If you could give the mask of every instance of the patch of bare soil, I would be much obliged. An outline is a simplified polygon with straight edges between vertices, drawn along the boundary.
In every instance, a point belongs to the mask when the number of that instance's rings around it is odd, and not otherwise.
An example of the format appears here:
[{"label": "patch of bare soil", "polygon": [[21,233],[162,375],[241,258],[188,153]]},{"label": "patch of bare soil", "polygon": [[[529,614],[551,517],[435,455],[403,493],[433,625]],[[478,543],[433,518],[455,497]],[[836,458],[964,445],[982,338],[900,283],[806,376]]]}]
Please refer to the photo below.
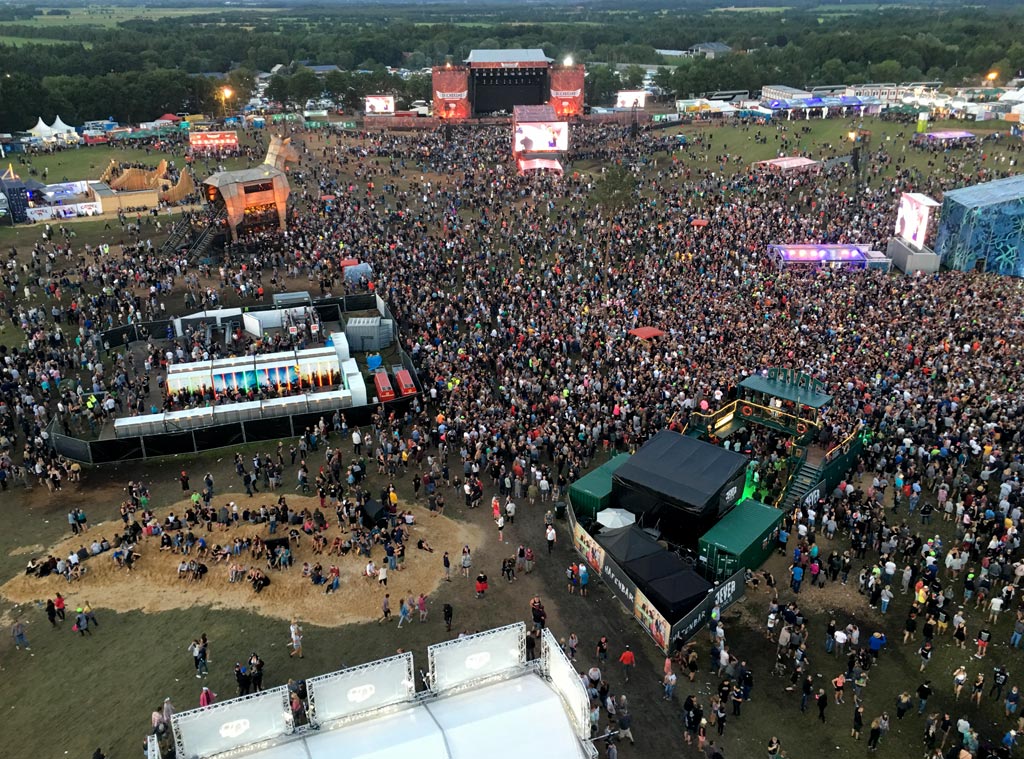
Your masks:
[{"label": "patch of bare soil", "polygon": [[[300,542],[292,547],[295,565],[285,571],[266,570],[266,560],[253,560],[246,552],[237,558],[246,567],[257,566],[266,571],[272,583],[257,595],[248,582],[230,583],[228,565],[207,559],[208,575],[198,582],[177,579],[177,568],[182,555],[159,550],[159,537],[144,538],[137,549],[142,556],[131,573],[117,566],[110,551],[88,560],[85,577],[68,584],[62,577],[37,578],[20,575],[0,586],[0,595],[14,603],[27,604],[62,593],[72,608],[87,599],[94,607],[126,611],[158,612],[202,605],[220,609],[242,609],[281,619],[296,617],[312,624],[331,626],[377,619],[383,594],[388,591],[394,600],[392,608],[397,613],[398,597],[432,593],[443,579],[442,554],[448,550],[456,573],[464,544],[475,550],[485,538],[480,527],[441,516],[431,517],[429,510],[413,505],[416,522],[408,539],[404,570],[389,573],[387,589],[362,575],[367,560],[352,556],[315,556],[311,537],[301,534]],[[85,536],[68,538],[46,551],[40,546],[27,547],[25,554],[65,556],[100,535],[110,538],[121,529],[120,522],[94,524]],[[322,563],[325,573],[332,562],[341,569],[341,584],[338,592],[325,596],[325,586],[314,586],[300,569],[304,561]],[[242,524],[222,532],[216,524],[211,532],[194,530],[195,534],[204,536],[211,548],[218,543],[229,543],[237,536],[268,536],[267,525]],[[288,496],[292,510],[313,509],[320,503],[315,497]],[[162,520],[170,510],[182,515],[188,504],[185,500],[155,511]],[[435,549],[432,554],[415,547],[421,537]],[[378,567],[384,561],[382,548],[375,546],[373,557]],[[326,534],[329,544],[340,531],[334,522]],[[275,537],[282,537],[281,525]]]}]

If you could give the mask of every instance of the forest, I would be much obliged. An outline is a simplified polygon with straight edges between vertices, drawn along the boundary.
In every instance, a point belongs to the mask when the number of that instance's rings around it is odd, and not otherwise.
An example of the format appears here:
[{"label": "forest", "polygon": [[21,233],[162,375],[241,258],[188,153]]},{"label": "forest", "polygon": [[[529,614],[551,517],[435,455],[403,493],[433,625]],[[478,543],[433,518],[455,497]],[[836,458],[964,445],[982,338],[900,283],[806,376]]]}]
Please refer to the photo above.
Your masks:
[{"label": "forest", "polygon": [[[942,80],[948,85],[977,83],[992,69],[1005,81],[1024,68],[1024,9],[1018,5],[983,8],[795,5],[756,11],[670,10],[640,5],[512,5],[486,2],[477,7],[394,4],[230,9],[180,9],[172,15],[81,17],[78,10],[2,7],[0,16],[0,132],[27,129],[40,115],[49,120],[59,113],[69,124],[108,116],[120,121],[146,120],[168,112],[218,109],[220,81],[210,75],[227,73],[235,92],[246,92],[257,73],[283,63],[289,68],[272,82],[272,95],[300,103],[323,92],[351,108],[368,92],[391,92],[406,100],[429,96],[429,76],[403,78],[387,75],[386,66],[416,70],[465,58],[472,48],[539,47],[557,61],[568,55],[588,64],[587,98],[600,106],[621,83],[611,64],[678,64],[659,73],[656,84],[682,96],[718,89],[758,89],[769,82],[798,86],[878,81]],[[735,53],[715,60],[663,58],[656,49],[680,50],[708,40],[730,44]],[[342,70],[319,81],[304,65],[335,64]],[[631,69],[625,77],[634,80],[641,69]]]}]

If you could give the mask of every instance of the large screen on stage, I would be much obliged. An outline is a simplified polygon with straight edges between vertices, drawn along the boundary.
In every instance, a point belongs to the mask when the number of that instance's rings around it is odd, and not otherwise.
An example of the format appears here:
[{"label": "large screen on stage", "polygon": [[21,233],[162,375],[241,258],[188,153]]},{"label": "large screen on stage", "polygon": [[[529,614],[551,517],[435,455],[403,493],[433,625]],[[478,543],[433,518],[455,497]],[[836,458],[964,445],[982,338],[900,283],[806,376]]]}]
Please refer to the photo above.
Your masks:
[{"label": "large screen on stage", "polygon": [[896,232],[897,236],[914,248],[920,250],[926,245],[929,224],[932,208],[939,206],[936,201],[925,195],[918,193],[903,193],[901,197],[896,224]]},{"label": "large screen on stage", "polygon": [[391,96],[367,96],[365,100],[365,113],[370,114],[393,114],[395,111],[395,99]]},{"label": "large screen on stage", "polygon": [[646,99],[648,93],[645,91],[626,90],[617,92],[616,104],[615,108],[644,108]]},{"label": "large screen on stage", "polygon": [[564,152],[568,151],[568,122],[532,122],[517,124],[514,137],[514,153]]}]

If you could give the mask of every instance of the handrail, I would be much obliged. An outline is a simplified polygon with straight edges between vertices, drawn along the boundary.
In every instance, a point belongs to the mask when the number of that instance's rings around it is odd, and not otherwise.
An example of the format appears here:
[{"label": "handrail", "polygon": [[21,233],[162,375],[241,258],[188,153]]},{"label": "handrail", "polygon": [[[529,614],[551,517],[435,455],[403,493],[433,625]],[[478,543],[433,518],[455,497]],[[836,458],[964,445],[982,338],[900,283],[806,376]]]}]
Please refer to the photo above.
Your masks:
[{"label": "handrail", "polygon": [[807,446],[797,446],[800,453],[796,456],[792,455],[789,457],[791,461],[795,458],[797,461],[797,466],[794,466],[787,480],[774,504],[776,508],[780,508],[782,503],[789,491],[789,487],[799,471],[802,465],[806,462],[808,451]]},{"label": "handrail", "polygon": [[749,400],[737,399],[710,413],[695,411],[691,413],[690,422],[696,416],[704,420],[704,427],[710,426],[714,429],[723,417],[740,412],[743,419],[750,418],[756,420],[756,416],[752,413],[748,415],[742,413],[743,409],[749,408],[752,412],[756,409],[773,421],[781,424],[790,419],[790,425],[796,427],[801,423],[817,429],[821,428],[821,422],[817,420],[806,418],[775,408],[765,406]]},{"label": "handrail", "polygon": [[837,456],[837,451],[845,446],[851,445],[860,432],[859,426],[855,430],[848,435],[845,439],[826,452],[823,459],[823,462],[829,462]]}]

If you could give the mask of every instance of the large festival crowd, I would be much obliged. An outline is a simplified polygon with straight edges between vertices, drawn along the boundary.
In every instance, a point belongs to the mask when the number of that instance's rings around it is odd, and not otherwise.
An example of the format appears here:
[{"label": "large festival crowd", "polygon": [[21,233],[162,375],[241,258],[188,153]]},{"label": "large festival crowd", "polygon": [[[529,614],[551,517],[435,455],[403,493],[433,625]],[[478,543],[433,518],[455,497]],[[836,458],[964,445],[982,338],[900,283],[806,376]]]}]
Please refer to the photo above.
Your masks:
[{"label": "large festival crowd", "polygon": [[[886,610],[895,590],[914,593],[906,629],[948,623],[952,600],[1010,609],[1022,576],[1019,552],[1024,291],[1021,280],[958,272],[917,277],[831,268],[778,269],[764,253],[769,244],[813,241],[858,244],[883,251],[904,190],[940,195],[944,189],[1008,175],[1022,146],[985,141],[929,155],[929,175],[908,165],[909,133],[877,141],[866,159],[868,182],[856,189],[851,167],[841,161],[801,175],[748,171],[734,140],[765,142],[786,153],[818,154],[835,146],[816,145],[795,123],[704,131],[684,144],[663,132],[643,132],[635,139],[620,125],[576,126],[565,175],[518,176],[509,160],[507,128],[459,129],[409,134],[375,133],[352,139],[321,133],[296,133],[301,151],[287,233],[253,232],[228,249],[219,271],[198,262],[158,256],[142,238],[121,244],[90,247],[51,238],[10,255],[4,274],[3,316],[26,340],[0,357],[0,487],[17,473],[59,488],[70,467],[46,446],[46,425],[55,414],[67,427],[83,429],[126,411],[123,395],[141,398],[157,378],[128,351],[104,346],[102,330],[173,312],[176,303],[217,303],[225,294],[252,303],[264,289],[318,289],[324,294],[371,286],[390,306],[425,384],[426,403],[401,418],[375,420],[378,451],[397,433],[459,455],[469,506],[480,499],[468,486],[486,472],[500,489],[526,468],[560,490],[604,447],[633,448],[664,427],[681,428],[703,401],[713,409],[734,397],[740,379],[773,366],[798,369],[822,381],[836,400],[824,413],[826,443],[862,427],[871,437],[860,466],[870,486],[848,485],[789,516],[783,550],[792,553],[792,590],[850,577],[854,559],[866,562],[857,587]],[[802,635],[799,609],[773,608],[781,669],[799,688],[806,672],[792,634]],[[603,208],[598,201],[605,169],[615,163],[628,169],[637,184],[627,205]],[[916,535],[934,496],[939,519],[956,520],[956,545]],[[370,263],[376,275],[371,282],[346,283],[337,262],[344,257]],[[813,535],[849,535],[851,550],[820,556]],[[858,649],[844,676],[855,683],[881,649]],[[780,441],[764,436],[747,442],[763,456],[772,456]],[[628,334],[639,326],[656,326],[666,334],[647,342]],[[209,353],[208,344],[178,344],[181,354]],[[408,462],[397,446],[387,455]]]}]

